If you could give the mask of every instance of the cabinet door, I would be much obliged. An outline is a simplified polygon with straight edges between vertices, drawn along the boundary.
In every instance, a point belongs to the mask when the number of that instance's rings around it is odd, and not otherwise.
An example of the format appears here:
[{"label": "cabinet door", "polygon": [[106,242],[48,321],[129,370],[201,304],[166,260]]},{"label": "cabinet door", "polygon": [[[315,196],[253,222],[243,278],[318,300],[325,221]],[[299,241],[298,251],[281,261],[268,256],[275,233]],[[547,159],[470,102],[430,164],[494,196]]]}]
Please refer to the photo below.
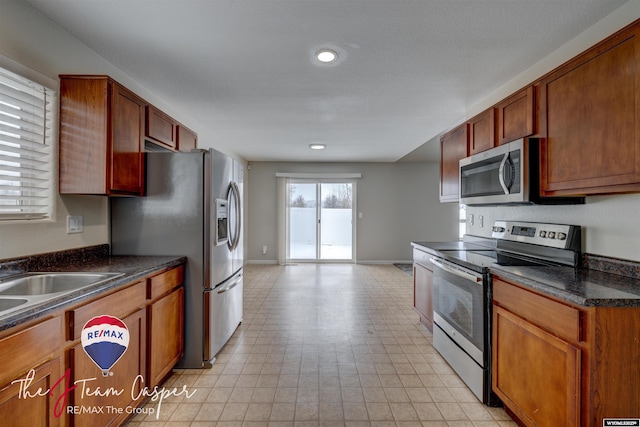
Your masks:
[{"label": "cabinet door", "polygon": [[148,377],[149,387],[155,387],[167,375],[182,356],[184,347],[184,288],[181,287],[150,305],[149,310],[149,373]]},{"label": "cabinet door", "polygon": [[469,129],[469,154],[472,155],[486,150],[495,146],[495,108],[491,108],[468,121]]},{"label": "cabinet door", "polygon": [[420,264],[414,262],[414,306],[420,315],[421,321],[429,330],[433,331],[433,299],[432,295],[433,283],[433,272]]},{"label": "cabinet door", "polygon": [[107,78],[80,78],[73,76],[60,76],[59,158],[59,190],[61,194],[107,194],[109,157],[107,144],[108,122],[108,109],[107,96],[109,91]]},{"label": "cabinet door", "polygon": [[182,125],[178,125],[178,147],[179,151],[188,152],[192,150],[197,148],[197,134],[186,127]]},{"label": "cabinet door", "polygon": [[546,138],[541,154],[542,159],[541,186],[545,195],[597,194],[640,190],[640,134],[637,130],[640,119],[640,70],[640,46],[638,42],[638,29],[632,27],[607,40],[544,78],[541,83],[541,110]]},{"label": "cabinet door", "polygon": [[145,112],[145,102],[134,94],[113,81],[112,86],[111,113],[111,161],[109,187],[110,192],[117,193],[124,193],[140,195],[144,194],[144,162],[142,145],[143,143]]},{"label": "cabinet door", "polygon": [[[137,400],[133,399],[146,384],[136,378],[139,374],[144,378],[146,371],[146,310],[142,309],[122,319],[129,331],[130,341],[127,350],[112,368],[108,376],[104,377],[101,371],[88,356],[80,343],[69,350],[69,358],[73,381],[81,381],[73,392],[71,405],[87,408],[98,407],[104,407],[104,413],[93,413],[75,414],[71,416],[74,426],[105,426],[116,420],[121,421],[128,416],[127,407],[133,407],[142,403],[143,397]],[[123,413],[119,415],[114,411],[108,412],[106,406],[121,408]],[[98,387],[102,394],[112,391],[118,392],[122,391],[119,396],[112,392],[107,396],[101,396],[96,393]]]},{"label": "cabinet door", "polygon": [[536,126],[535,91],[533,86],[529,86],[497,104],[496,108],[498,116],[498,145],[510,142],[520,138],[526,137],[536,133]]},{"label": "cabinet door", "polygon": [[459,202],[459,160],[468,156],[468,126],[466,123],[457,127],[445,134],[441,138],[440,181],[440,202]]},{"label": "cabinet door", "polygon": [[[40,396],[35,394],[39,389],[43,391],[51,390],[61,377],[60,368],[61,361],[59,357],[34,368],[34,376],[28,387],[28,391],[35,395],[25,396],[20,394],[20,383],[9,384],[0,390],[0,420],[4,420],[0,424],[18,426],[59,426],[66,410],[66,406],[58,408],[60,417],[55,416],[54,408],[58,399],[61,395],[59,391],[64,388],[64,384],[57,386],[51,395]],[[18,379],[22,380],[26,378],[26,374]]]},{"label": "cabinet door", "polygon": [[172,149],[177,148],[177,129],[178,125],[176,121],[166,114],[151,105],[147,107],[146,118],[145,135],[150,138]]},{"label": "cabinet door", "polygon": [[493,323],[492,388],[508,407],[528,426],[580,426],[581,354],[580,349],[552,335],[498,306],[494,306]]}]

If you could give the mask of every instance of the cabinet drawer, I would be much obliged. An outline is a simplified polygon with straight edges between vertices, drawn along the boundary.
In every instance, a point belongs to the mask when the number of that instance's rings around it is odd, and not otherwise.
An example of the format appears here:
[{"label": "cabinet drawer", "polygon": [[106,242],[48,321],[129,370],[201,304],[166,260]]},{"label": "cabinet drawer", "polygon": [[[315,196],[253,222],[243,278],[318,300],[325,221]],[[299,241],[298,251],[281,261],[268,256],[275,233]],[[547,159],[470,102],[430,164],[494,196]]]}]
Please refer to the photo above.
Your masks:
[{"label": "cabinet drawer", "polygon": [[146,298],[145,286],[145,282],[139,282],[127,288],[77,308],[71,311],[67,312],[67,340],[75,340],[80,338],[82,329],[87,321],[96,316],[107,315],[123,318],[140,308],[144,307]]},{"label": "cabinet drawer", "polygon": [[552,300],[540,295],[510,284],[494,277],[493,282],[493,299],[495,303],[553,333],[574,343],[583,341],[583,330],[582,323],[584,313],[577,309]]},{"label": "cabinet drawer", "polygon": [[414,262],[418,263],[422,265],[431,269],[431,264],[430,259],[432,255],[417,249],[413,249],[413,256]]},{"label": "cabinet drawer", "polygon": [[147,299],[155,299],[162,295],[167,293],[179,285],[183,283],[184,267],[182,266],[165,272],[148,279],[147,284]]},{"label": "cabinet drawer", "polygon": [[54,353],[59,347],[61,343],[61,317],[55,317],[0,340],[0,365],[2,368],[0,371],[0,385],[4,384],[18,376],[41,364],[41,362],[52,358]]}]

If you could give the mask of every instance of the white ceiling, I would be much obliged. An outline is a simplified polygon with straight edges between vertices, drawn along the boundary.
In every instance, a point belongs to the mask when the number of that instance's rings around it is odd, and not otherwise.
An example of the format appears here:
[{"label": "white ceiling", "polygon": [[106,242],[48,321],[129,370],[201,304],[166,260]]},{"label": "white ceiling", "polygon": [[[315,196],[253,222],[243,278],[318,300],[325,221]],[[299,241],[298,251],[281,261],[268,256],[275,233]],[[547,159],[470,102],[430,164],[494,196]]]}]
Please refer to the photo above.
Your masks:
[{"label": "white ceiling", "polygon": [[[25,0],[180,113],[195,131],[215,136],[216,141],[199,140],[201,147],[224,145],[249,161],[397,161],[465,118],[467,108],[478,103],[502,85],[623,4],[624,0],[95,0]],[[339,52],[337,65],[319,66],[313,59],[314,52],[326,46]],[[329,147],[322,151],[309,150],[308,144],[321,141]],[[422,158],[437,157],[437,150],[421,150]]]}]

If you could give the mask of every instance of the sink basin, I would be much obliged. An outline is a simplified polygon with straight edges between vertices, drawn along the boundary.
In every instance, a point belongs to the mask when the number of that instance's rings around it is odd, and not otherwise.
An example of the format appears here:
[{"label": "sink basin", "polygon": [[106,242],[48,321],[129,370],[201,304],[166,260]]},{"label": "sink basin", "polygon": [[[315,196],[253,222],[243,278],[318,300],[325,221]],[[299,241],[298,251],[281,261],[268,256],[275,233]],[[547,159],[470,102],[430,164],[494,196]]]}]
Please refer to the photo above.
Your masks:
[{"label": "sink basin", "polygon": [[20,306],[27,303],[29,301],[26,299],[18,298],[16,299],[0,298],[0,312],[7,310],[9,310]]},{"label": "sink basin", "polygon": [[121,273],[65,273],[29,273],[0,282],[0,296],[34,296],[65,292],[76,290],[86,286],[96,284],[123,274]]}]

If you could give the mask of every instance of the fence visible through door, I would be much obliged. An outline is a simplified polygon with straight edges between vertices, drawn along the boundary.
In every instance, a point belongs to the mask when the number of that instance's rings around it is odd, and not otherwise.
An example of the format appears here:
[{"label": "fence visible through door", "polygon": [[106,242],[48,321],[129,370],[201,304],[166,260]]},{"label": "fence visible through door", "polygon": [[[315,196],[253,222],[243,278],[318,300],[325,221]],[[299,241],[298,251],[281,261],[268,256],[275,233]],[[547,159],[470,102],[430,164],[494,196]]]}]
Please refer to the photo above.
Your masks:
[{"label": "fence visible through door", "polygon": [[327,261],[334,260],[349,261],[354,259],[353,237],[354,233],[354,183],[343,181],[325,181],[304,179],[304,180],[290,180],[287,190],[288,196],[288,251],[290,260],[318,260]]}]

